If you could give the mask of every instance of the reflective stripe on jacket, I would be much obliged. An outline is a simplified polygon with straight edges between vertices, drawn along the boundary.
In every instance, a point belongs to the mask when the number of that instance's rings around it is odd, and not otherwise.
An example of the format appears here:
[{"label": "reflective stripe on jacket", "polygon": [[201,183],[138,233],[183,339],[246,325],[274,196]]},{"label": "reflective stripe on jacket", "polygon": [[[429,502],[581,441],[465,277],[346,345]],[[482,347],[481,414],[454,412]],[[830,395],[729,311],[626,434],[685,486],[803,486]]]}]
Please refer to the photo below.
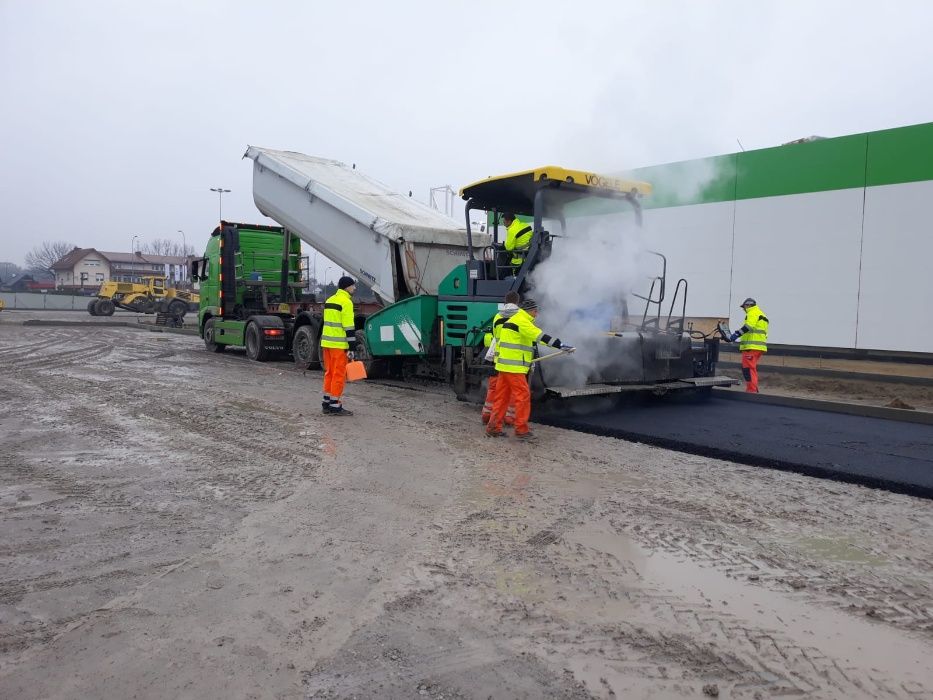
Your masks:
[{"label": "reflective stripe on jacket", "polygon": [[521,308],[509,319],[500,326],[495,363],[495,369],[500,372],[528,374],[533,357],[534,345],[539,342],[558,348],[562,347],[559,339],[546,334],[535,325],[533,317]]},{"label": "reflective stripe on jacket", "polygon": [[767,352],[767,338],[769,321],[758,305],[747,308],[745,321],[740,330],[742,334],[739,340],[739,347],[740,351],[752,350],[758,350],[763,352]]},{"label": "reflective stripe on jacket", "polygon": [[321,338],[321,347],[349,350],[356,345],[354,314],[352,297],[345,289],[339,289],[336,293],[327,299],[324,305],[323,324]]},{"label": "reflective stripe on jacket", "polygon": [[502,306],[500,311],[494,316],[491,325],[491,330],[484,334],[484,347],[488,348],[492,343],[493,339],[498,340],[500,327],[507,319],[512,317],[518,310],[518,306],[511,303],[507,303]]},{"label": "reflective stripe on jacket", "polygon": [[533,234],[533,227],[527,223],[515,218],[512,223],[507,229],[507,233],[504,245],[505,249],[513,252],[513,256],[510,261],[512,265],[521,265],[524,260],[525,253],[530,246]]}]

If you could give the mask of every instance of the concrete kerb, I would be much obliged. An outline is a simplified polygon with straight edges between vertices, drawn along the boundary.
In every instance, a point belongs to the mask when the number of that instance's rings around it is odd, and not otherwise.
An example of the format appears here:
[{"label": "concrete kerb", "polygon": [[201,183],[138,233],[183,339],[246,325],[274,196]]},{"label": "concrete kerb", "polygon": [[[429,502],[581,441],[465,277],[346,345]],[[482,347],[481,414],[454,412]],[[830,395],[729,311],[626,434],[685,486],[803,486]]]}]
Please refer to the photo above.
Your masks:
[{"label": "concrete kerb", "polygon": [[769,395],[765,394],[754,394],[732,390],[715,388],[714,395],[719,398],[737,401],[746,401],[828,412],[929,425],[933,425],[933,413],[914,410],[891,408],[804,398]]}]

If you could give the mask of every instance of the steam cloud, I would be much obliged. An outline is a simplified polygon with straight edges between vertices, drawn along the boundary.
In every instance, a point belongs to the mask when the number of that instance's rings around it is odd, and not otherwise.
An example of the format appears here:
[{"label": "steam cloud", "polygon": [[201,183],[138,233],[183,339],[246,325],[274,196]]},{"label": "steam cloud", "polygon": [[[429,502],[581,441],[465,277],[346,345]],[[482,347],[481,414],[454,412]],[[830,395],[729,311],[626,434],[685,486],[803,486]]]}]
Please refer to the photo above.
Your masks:
[{"label": "steam cloud", "polygon": [[[648,295],[652,279],[661,273],[660,260],[651,253],[658,248],[651,242],[664,236],[653,226],[650,209],[645,212],[643,228],[637,225],[633,213],[568,217],[565,235],[554,240],[552,255],[536,267],[529,281],[530,295],[537,299],[541,310],[537,324],[546,332],[576,346],[578,350],[571,356],[549,360],[541,368],[551,385],[579,387],[589,382],[610,381],[621,375],[636,377],[641,367],[641,358],[631,342],[607,336],[610,331],[633,330],[645,311],[645,302],[633,294]],[[655,196],[667,203],[691,201],[718,176],[711,161],[695,161],[666,167],[664,182],[653,182]],[[553,234],[561,234],[559,223],[546,221],[544,226]],[[693,272],[688,268],[683,271],[689,279]],[[657,250],[663,255],[671,251]]]}]

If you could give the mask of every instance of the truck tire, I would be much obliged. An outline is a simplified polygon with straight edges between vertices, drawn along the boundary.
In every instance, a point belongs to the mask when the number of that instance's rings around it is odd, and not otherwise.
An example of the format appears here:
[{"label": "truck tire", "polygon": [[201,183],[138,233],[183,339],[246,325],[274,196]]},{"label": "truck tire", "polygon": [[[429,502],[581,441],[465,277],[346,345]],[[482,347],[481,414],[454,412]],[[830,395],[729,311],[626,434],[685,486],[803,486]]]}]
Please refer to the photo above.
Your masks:
[{"label": "truck tire", "polygon": [[98,299],[95,305],[96,316],[113,316],[115,309],[115,305],[113,301],[109,299]]},{"label": "truck tire", "polygon": [[88,302],[87,309],[90,315],[95,316],[97,315],[96,310],[96,304],[98,300],[96,297]]},{"label": "truck tire", "polygon": [[321,354],[319,342],[320,338],[320,327],[312,323],[298,328],[295,332],[292,347],[293,358],[296,366],[301,369],[307,369],[318,370],[322,368],[321,361]]},{"label": "truck tire", "polygon": [[188,303],[180,299],[173,299],[168,306],[168,313],[172,316],[182,318],[188,312]]},{"label": "truck tire", "polygon": [[220,353],[224,352],[226,346],[215,342],[214,337],[214,318],[209,318],[204,325],[203,336],[207,352]]},{"label": "truck tire", "polygon": [[269,353],[264,344],[262,331],[256,323],[252,322],[246,326],[245,336],[246,354],[249,359],[260,362],[264,362],[268,359]]}]

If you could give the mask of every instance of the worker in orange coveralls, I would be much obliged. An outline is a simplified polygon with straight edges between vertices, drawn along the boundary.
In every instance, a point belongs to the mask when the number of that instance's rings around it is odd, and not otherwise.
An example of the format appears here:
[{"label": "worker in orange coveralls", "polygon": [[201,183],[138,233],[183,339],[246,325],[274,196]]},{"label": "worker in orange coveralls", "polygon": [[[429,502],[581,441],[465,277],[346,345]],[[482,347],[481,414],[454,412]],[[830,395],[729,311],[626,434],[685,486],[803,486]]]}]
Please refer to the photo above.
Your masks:
[{"label": "worker in orange coveralls", "polygon": [[[504,298],[504,303],[497,314],[493,318],[491,330],[484,337],[484,345],[487,349],[485,359],[490,362],[494,362],[496,353],[501,324],[513,316],[519,309],[518,304],[521,296],[515,291],[509,291]],[[481,416],[483,424],[488,424],[491,416],[497,382],[497,375],[493,374],[488,380],[486,397]],[[514,404],[510,404],[504,420],[506,425],[514,425]]]},{"label": "worker in orange coveralls", "polygon": [[355,331],[354,312],[352,295],[356,289],[356,282],[350,276],[344,276],[339,279],[337,292],[327,299],[324,305],[323,324],[320,345],[322,349],[325,369],[322,403],[322,414],[349,416],[353,413],[342,406],[342,393],[346,382],[347,362],[353,360],[357,342]]},{"label": "worker in orange coveralls", "polygon": [[743,377],[746,381],[746,392],[753,393],[759,393],[757,366],[761,355],[767,352],[767,339],[769,324],[769,320],[753,298],[746,298],[740,306],[746,313],[743,327],[731,334],[730,342],[739,341],[742,364]]},{"label": "worker in orange coveralls", "polygon": [[520,309],[509,319],[501,324],[495,363],[495,368],[498,373],[492,414],[486,429],[486,437],[503,437],[502,426],[510,402],[515,404],[515,436],[522,440],[534,439],[528,425],[531,408],[531,397],[527,377],[532,365],[533,354],[536,343],[541,343],[566,352],[572,352],[576,349],[541,331],[533,322],[539,312],[537,302],[532,299],[526,299],[520,303]]}]

